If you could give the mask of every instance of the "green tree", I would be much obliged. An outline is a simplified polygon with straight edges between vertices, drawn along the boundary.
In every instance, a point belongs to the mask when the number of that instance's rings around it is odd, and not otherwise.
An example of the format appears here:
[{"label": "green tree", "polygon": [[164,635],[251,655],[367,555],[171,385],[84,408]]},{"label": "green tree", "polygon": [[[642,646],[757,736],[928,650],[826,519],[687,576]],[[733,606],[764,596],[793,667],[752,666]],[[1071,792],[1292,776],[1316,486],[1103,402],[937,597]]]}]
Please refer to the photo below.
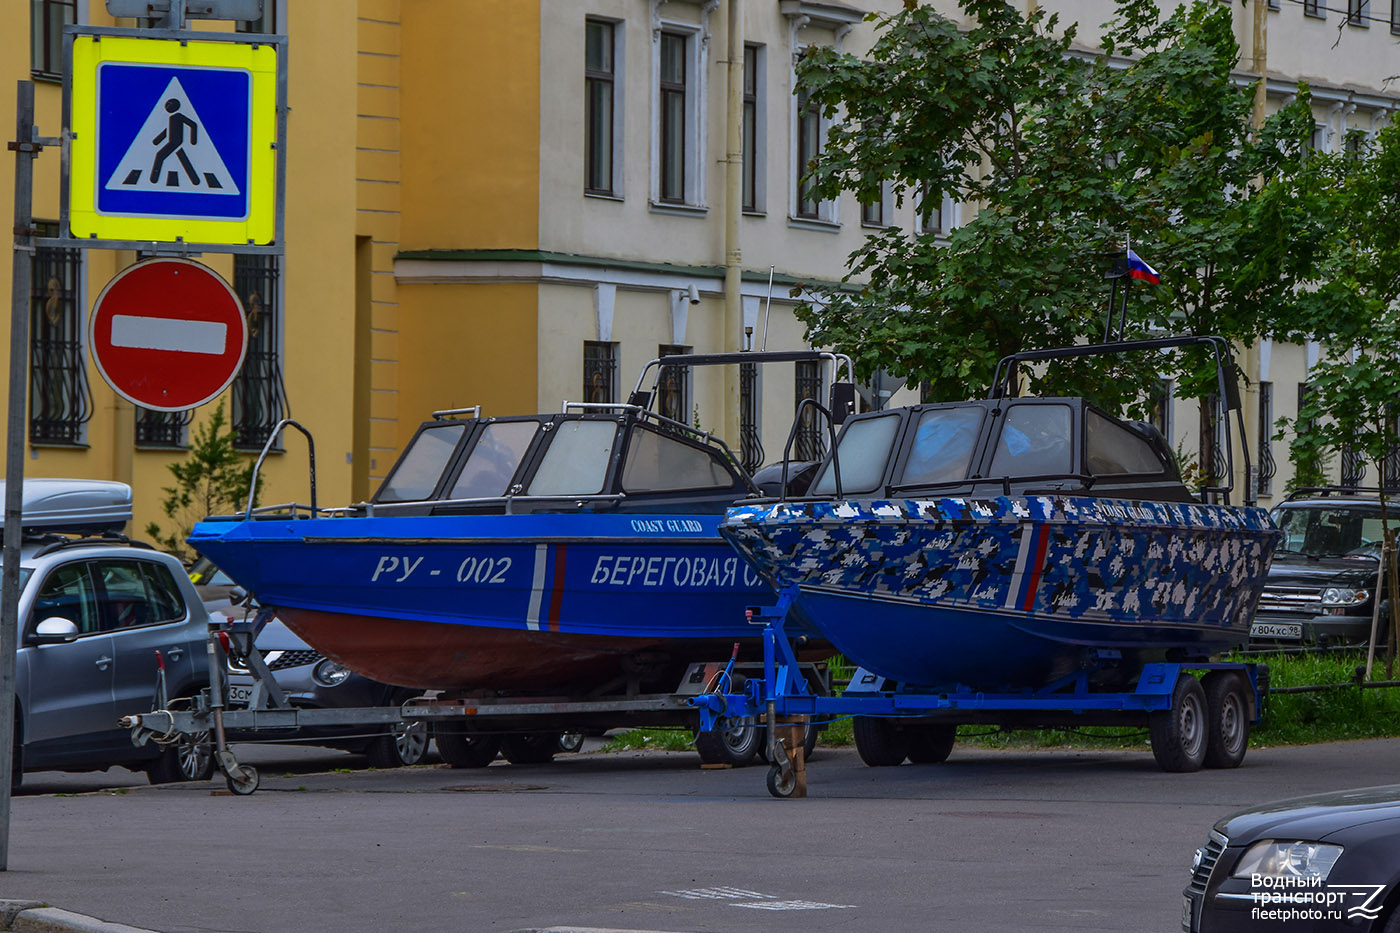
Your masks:
[{"label": "green tree", "polygon": [[228,429],[223,404],[220,403],[208,420],[195,429],[190,441],[188,456],[183,462],[170,464],[169,469],[175,480],[174,486],[163,487],[162,511],[171,525],[167,533],[155,522],[149,523],[145,532],[158,546],[188,561],[194,555],[185,543],[195,523],[212,514],[227,513],[245,507],[252,482],[254,461],[235,450],[233,429]]},{"label": "green tree", "polygon": [[[1127,239],[1163,273],[1161,285],[1134,287],[1126,337],[1144,336],[1149,325],[1178,334],[1218,334],[1246,344],[1291,312],[1295,286],[1315,259],[1314,242],[1324,235],[1293,207],[1312,126],[1306,91],[1256,133],[1250,126],[1252,91],[1231,78],[1239,56],[1227,5],[1199,2],[1162,20],[1152,0],[1118,0],[1098,57],[1072,51],[1076,30],[1041,10],[1028,16],[1004,0],[961,0],[964,27],[910,0],[899,13],[877,19],[877,41],[865,60],[820,46],[807,49],[798,65],[799,90],[836,123],[822,152],[806,168],[814,196],[828,199],[848,190],[867,203],[888,183],[922,213],[949,196],[977,209],[962,225],[945,234],[888,228],[872,234],[849,258],[846,282],[861,282],[855,290],[827,292],[799,311],[813,342],[851,352],[864,376],[876,369],[931,385],[933,398],[960,398],[986,390],[999,357],[1020,350],[1101,339],[1108,288],[1101,278]],[[1075,390],[1111,405],[1141,397],[1152,369],[1138,361],[1094,361],[1098,373],[1056,364],[1026,375],[1041,392]],[[1166,362],[1190,395],[1203,396],[1213,388],[1203,356]]]}]

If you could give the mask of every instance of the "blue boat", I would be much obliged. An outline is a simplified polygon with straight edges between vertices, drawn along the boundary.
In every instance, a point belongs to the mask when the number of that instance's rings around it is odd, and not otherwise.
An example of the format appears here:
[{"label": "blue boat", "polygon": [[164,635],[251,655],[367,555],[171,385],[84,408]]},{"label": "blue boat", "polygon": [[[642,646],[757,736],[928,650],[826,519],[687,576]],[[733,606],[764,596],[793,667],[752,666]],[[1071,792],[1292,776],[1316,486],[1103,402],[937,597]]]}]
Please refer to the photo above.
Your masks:
[{"label": "blue boat", "polygon": [[486,418],[478,408],[439,412],[419,430],[370,502],[329,514],[302,507],[275,507],[197,524],[189,541],[318,651],[372,679],[403,686],[450,691],[574,694],[610,689],[672,691],[689,663],[728,657],[735,641],[758,643],[760,629],[746,622],[745,609],[774,600],[771,589],[716,533],[727,505],[761,490],[721,440],[650,410],[656,392],[640,389],[648,371],[675,367],[812,360],[834,372],[836,356],[805,351],[675,356],[650,363],[628,404],[567,404],[561,413]]},{"label": "blue boat", "polygon": [[[1221,397],[1238,412],[1226,347],[1218,338],[1181,338],[1036,351],[1006,359],[990,399],[876,411],[850,418],[804,497],[743,503],[730,510],[719,530],[774,589],[794,591],[797,611],[851,661],[891,681],[935,689],[1005,691],[1032,689],[1087,670],[1096,686],[1114,690],[1132,682],[1148,662],[1199,660],[1244,642],[1279,534],[1263,509],[1228,505],[1229,485],[1207,488],[1205,503],[1186,489],[1166,440],[1150,425],[1118,419],[1081,398],[1007,398],[1004,390],[1014,363],[1063,357],[1204,345],[1215,352]],[[1233,452],[1227,446],[1224,476],[1233,475]]]}]

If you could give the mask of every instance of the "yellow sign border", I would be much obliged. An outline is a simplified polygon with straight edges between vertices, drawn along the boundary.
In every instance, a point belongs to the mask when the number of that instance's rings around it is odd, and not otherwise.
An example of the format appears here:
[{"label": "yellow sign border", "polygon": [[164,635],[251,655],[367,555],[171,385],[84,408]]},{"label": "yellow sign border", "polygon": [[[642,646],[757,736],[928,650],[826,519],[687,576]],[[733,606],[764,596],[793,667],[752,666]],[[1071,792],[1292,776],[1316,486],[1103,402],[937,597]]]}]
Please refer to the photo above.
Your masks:
[{"label": "yellow sign border", "polygon": [[[69,152],[69,228],[73,237],[105,240],[267,245],[275,240],[278,101],[278,66],[276,46],[264,44],[77,35],[73,37],[70,115],[72,137]],[[251,74],[249,190],[248,217],[242,220],[154,217],[125,214],[102,214],[97,212],[97,116],[96,89],[98,66],[106,62],[245,70]]]}]

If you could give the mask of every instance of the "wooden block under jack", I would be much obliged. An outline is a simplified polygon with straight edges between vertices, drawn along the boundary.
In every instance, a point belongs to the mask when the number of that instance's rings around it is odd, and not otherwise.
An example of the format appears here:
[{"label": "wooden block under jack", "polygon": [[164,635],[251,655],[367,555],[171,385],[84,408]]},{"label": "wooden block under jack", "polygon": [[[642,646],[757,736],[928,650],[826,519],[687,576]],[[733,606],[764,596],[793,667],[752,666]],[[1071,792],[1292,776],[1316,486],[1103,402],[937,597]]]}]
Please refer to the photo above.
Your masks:
[{"label": "wooden block under jack", "polygon": [[807,794],[807,785],[805,771],[805,739],[808,716],[801,715],[792,718],[782,729],[781,734],[784,750],[791,762],[795,784],[793,792],[790,796],[794,798],[805,798]]},{"label": "wooden block under jack", "polygon": [[732,769],[733,765],[729,763],[702,763],[700,766],[701,770],[717,770]]}]

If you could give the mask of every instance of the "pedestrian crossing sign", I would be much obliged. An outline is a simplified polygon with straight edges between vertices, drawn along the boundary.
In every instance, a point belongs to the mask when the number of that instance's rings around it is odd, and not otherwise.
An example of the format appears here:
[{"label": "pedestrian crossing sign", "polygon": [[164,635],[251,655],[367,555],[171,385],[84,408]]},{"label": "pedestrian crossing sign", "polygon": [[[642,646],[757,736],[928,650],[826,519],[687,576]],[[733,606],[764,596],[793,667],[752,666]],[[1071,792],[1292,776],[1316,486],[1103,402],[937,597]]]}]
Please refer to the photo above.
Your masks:
[{"label": "pedestrian crossing sign", "polygon": [[73,237],[105,240],[267,245],[275,238],[278,107],[278,49],[270,44],[74,35],[70,94],[69,229]]}]

